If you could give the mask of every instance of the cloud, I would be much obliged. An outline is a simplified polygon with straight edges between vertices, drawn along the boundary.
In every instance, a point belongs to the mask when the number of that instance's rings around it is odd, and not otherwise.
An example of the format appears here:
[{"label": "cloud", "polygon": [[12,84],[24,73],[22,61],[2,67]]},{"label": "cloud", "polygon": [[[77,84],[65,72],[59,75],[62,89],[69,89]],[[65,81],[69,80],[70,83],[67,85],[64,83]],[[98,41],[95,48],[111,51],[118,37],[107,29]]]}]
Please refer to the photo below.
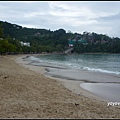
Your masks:
[{"label": "cloud", "polygon": [[102,17],[96,18],[96,20],[101,21],[111,21],[109,22],[113,21],[117,21],[120,20],[120,13],[115,14]]},{"label": "cloud", "polygon": [[11,23],[20,25],[24,27],[41,28],[47,29],[54,30],[61,28],[65,29],[66,31],[69,30],[73,32],[82,33],[85,31],[92,32],[100,33],[104,34],[104,33],[112,36],[116,36],[120,37],[119,31],[120,31],[119,25],[120,13],[120,8],[119,10],[120,3],[119,1],[115,2],[105,1],[101,2],[101,1],[98,2],[96,1],[54,1],[14,1],[0,1],[0,16],[2,21],[7,21]]}]

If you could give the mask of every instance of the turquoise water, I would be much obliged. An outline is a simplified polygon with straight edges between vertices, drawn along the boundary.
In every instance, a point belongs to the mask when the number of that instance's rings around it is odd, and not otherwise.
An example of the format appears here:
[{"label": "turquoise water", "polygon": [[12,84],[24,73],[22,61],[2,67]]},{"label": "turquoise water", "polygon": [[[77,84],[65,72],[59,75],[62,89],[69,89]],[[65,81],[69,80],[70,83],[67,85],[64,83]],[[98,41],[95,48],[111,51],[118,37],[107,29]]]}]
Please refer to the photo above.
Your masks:
[{"label": "turquoise water", "polygon": [[39,65],[39,63],[45,63],[50,65],[53,66],[57,65],[58,66],[62,66],[76,69],[80,69],[94,71],[106,73],[111,73],[115,74],[120,75],[120,54],[78,54],[64,55],[56,54],[52,54],[50,55],[39,55],[35,57],[32,56],[28,59],[34,60],[34,64],[37,65]]}]

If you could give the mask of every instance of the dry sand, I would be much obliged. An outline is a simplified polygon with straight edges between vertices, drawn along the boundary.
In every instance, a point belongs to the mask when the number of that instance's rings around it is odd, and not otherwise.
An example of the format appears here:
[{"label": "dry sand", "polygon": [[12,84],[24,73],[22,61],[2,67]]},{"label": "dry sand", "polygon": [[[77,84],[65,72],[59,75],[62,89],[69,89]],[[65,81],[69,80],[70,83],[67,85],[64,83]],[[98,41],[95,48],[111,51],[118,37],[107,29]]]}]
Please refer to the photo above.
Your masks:
[{"label": "dry sand", "polygon": [[20,58],[24,56],[25,55],[16,55],[10,56],[12,55],[8,56],[0,56],[0,118],[120,118],[120,108],[119,108],[115,106],[107,106],[106,102],[99,99],[93,95],[79,87],[78,81],[75,82],[66,80],[66,83],[65,81],[61,79],[57,80],[44,75],[43,73],[45,73],[44,67],[40,67],[27,65],[28,61],[24,61],[24,63]]}]

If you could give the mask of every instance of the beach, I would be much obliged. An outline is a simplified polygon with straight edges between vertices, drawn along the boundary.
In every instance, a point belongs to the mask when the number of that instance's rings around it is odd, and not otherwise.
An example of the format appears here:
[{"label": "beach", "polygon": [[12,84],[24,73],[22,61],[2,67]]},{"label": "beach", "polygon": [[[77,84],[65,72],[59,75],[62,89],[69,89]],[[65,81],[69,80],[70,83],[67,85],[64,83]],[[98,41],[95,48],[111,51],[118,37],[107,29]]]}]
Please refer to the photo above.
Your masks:
[{"label": "beach", "polygon": [[68,79],[58,78],[53,77],[46,74],[44,74],[48,72],[44,69],[47,67],[34,66],[29,64],[29,61],[25,61],[21,58],[23,58],[30,55],[8,55],[4,56],[0,56],[0,110],[0,118],[120,118],[120,110],[119,106],[107,106],[107,102],[101,99],[95,95],[86,90],[83,89],[78,85],[84,82],[81,81],[73,81]]}]

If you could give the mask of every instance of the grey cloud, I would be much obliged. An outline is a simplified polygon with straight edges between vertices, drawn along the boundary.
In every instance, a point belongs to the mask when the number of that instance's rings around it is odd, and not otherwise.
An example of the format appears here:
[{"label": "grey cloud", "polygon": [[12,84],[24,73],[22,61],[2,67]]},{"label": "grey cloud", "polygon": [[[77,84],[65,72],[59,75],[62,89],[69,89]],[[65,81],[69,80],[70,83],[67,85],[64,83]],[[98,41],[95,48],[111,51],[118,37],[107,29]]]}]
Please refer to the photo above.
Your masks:
[{"label": "grey cloud", "polygon": [[[108,2],[110,1],[102,2],[97,2],[89,1],[91,2],[85,1],[71,1],[73,2],[67,1],[63,2],[65,1],[59,1],[56,6],[56,2],[50,6],[51,1],[49,2],[40,1],[30,2],[25,2],[19,1],[21,2],[16,1],[14,2],[4,1],[0,1],[0,16],[2,21],[6,21],[11,23],[20,25],[25,27],[32,26],[34,27],[32,28],[42,28],[54,30],[61,28],[65,29],[66,31],[69,30],[73,32],[76,32],[81,33],[84,31],[103,33],[114,36],[118,35],[120,37],[119,33],[118,32],[120,31],[119,27],[116,27],[119,25],[120,15],[120,2]],[[78,27],[76,21],[80,21],[83,22],[87,21],[92,22],[89,24],[78,24]],[[79,12],[77,13],[81,12],[79,8],[86,8],[82,10],[83,14],[73,15],[71,15],[76,13],[74,11]],[[93,19],[91,16],[90,18],[92,19],[88,20],[88,15],[93,15]],[[89,21],[92,20],[98,21],[96,23]],[[69,16],[65,16],[68,12]],[[87,15],[87,9],[89,13]],[[57,14],[61,12],[61,15]],[[67,9],[66,7],[65,5],[67,5]],[[84,10],[86,10],[85,12],[84,14]],[[106,17],[102,17],[105,16],[106,14]],[[116,29],[117,31],[113,30]],[[76,24],[76,26],[73,25]],[[62,15],[63,12],[63,17]],[[96,18],[94,17],[97,16]]]},{"label": "grey cloud", "polygon": [[58,6],[54,6],[53,9],[56,11],[65,11],[65,9],[63,9],[63,8]]},{"label": "grey cloud", "polygon": [[37,2],[33,3],[35,2],[30,3],[28,2],[29,3],[23,2],[10,2],[6,1],[8,2],[0,2],[0,6],[4,7],[4,10],[8,12],[8,11],[12,11],[17,12],[15,11],[20,12],[31,12],[36,11],[37,12],[42,11],[46,11],[50,9],[49,6],[50,5],[46,2]]},{"label": "grey cloud", "polygon": [[92,11],[97,13],[100,14],[100,12],[105,12],[109,13],[113,12],[120,11],[119,6],[120,8],[120,1],[115,2],[117,1],[97,1],[99,2],[95,1],[97,2],[93,1],[95,2],[88,2],[88,4],[86,6],[92,10]]},{"label": "grey cloud", "polygon": [[100,21],[111,21],[120,20],[120,13],[117,14],[112,15],[108,15],[110,16],[96,18],[95,20]]}]

